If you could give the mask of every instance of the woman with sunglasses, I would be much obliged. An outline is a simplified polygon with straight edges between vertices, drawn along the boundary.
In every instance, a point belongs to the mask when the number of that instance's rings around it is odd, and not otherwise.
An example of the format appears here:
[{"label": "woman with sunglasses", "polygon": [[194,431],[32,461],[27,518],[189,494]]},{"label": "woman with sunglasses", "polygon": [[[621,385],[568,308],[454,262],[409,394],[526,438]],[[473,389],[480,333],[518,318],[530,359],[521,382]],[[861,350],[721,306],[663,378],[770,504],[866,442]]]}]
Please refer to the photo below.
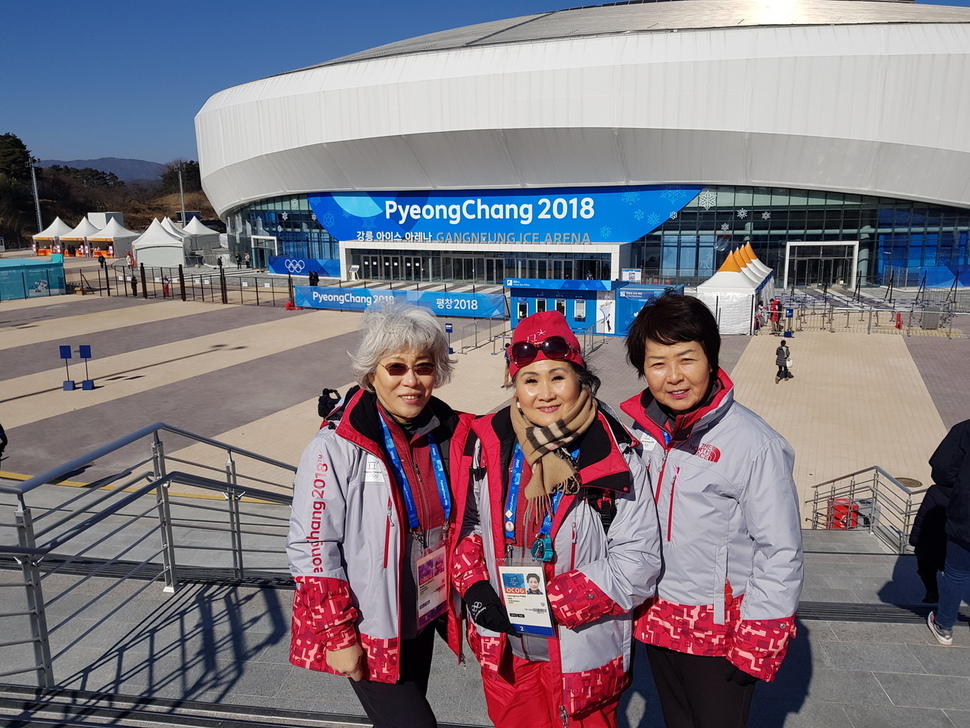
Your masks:
[{"label": "woman with sunglasses", "polygon": [[646,381],[647,389],[621,405],[635,421],[661,521],[664,572],[657,586],[657,596],[638,618],[635,637],[644,642],[668,728],[739,728],[746,725],[756,681],[774,679],[794,632],[794,617],[803,581],[801,533],[797,493],[792,474],[794,454],[790,445],[755,413],[734,401],[734,383],[719,366],[720,335],[714,315],[701,300],[689,296],[665,294],[642,308],[627,337],[628,361]]},{"label": "woman with sunglasses", "polygon": [[[460,541],[456,548],[452,576],[472,619],[466,636],[481,665],[489,718],[499,728],[590,726],[615,726],[619,696],[628,685],[632,639],[631,610],[653,593],[660,567],[659,532],[645,469],[635,451],[635,441],[616,419],[601,408],[595,396],[600,380],[586,367],[578,342],[561,313],[552,310],[524,318],[516,328],[506,358],[515,393],[512,406],[474,422],[474,446]],[[523,626],[525,613],[545,612],[546,626]],[[522,594],[520,606],[507,611],[499,592]]]},{"label": "woman with sunglasses", "polygon": [[363,337],[351,360],[360,389],[332,414],[304,452],[296,477],[287,548],[291,572],[296,579],[290,661],[301,667],[346,676],[374,726],[432,728],[437,724],[426,697],[436,628],[450,631],[449,641],[456,650],[460,639],[445,578],[448,558],[449,531],[456,515],[448,473],[450,464],[459,461],[472,416],[457,413],[431,394],[436,386],[448,383],[452,370],[446,335],[428,309],[398,304],[367,311],[362,320]]}]

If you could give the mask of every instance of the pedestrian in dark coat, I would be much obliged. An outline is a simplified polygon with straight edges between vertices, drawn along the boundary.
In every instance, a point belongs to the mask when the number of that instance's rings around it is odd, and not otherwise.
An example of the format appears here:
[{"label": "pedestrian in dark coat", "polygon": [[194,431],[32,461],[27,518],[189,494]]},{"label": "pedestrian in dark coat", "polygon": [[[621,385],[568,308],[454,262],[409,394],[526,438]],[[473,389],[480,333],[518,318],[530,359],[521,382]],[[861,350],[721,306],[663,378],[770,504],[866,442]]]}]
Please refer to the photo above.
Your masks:
[{"label": "pedestrian in dark coat", "polygon": [[953,641],[952,629],[956,621],[959,607],[970,584],[970,419],[953,426],[929,460],[934,483],[950,490],[950,501],[947,509],[946,532],[948,538],[945,565],[942,576],[939,580],[939,605],[937,610],[928,614],[927,623],[936,640],[943,645],[951,645]]},{"label": "pedestrian in dark coat", "polygon": [[946,524],[947,520],[947,509],[950,499],[950,490],[934,483],[925,493],[922,502],[915,518],[908,542],[913,546],[917,562],[917,572],[924,584],[926,592],[922,602],[934,604],[939,601],[937,573],[944,570],[947,546]]},{"label": "pedestrian in dark coat", "polygon": [[775,354],[775,363],[778,368],[775,381],[777,383],[784,379],[788,379],[792,377],[788,367],[790,356],[790,351],[784,339],[777,348]]}]

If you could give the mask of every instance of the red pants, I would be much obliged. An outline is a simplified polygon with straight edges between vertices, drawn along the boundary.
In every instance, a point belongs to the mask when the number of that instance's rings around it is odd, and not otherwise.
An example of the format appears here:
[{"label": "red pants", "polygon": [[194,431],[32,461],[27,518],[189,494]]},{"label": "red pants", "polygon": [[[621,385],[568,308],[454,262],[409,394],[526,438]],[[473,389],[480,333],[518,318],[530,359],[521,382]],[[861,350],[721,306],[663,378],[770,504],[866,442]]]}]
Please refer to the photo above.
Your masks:
[{"label": "red pants", "polygon": [[483,684],[489,718],[497,728],[615,728],[618,698],[610,703],[580,717],[563,717],[562,682],[558,667],[549,662],[528,661],[512,655],[513,685],[491,673],[483,673]]}]

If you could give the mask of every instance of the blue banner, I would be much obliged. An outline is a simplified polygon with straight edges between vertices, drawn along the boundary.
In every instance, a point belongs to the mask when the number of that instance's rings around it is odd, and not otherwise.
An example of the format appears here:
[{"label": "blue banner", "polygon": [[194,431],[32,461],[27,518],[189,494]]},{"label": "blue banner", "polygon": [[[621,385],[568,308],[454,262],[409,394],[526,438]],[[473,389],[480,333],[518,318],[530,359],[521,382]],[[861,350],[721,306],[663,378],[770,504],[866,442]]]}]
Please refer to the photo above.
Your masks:
[{"label": "blue banner", "polygon": [[512,243],[572,244],[634,241],[678,215],[681,209],[697,196],[703,187],[663,187],[630,186],[626,187],[441,191],[418,192],[328,193],[308,197],[309,204],[321,225],[335,238],[342,241],[463,244]]},{"label": "blue banner", "polygon": [[322,276],[340,278],[340,260],[309,259],[280,256],[269,257],[268,267],[270,272],[280,274],[287,274],[307,276],[312,270]]},{"label": "blue banner", "polygon": [[436,316],[506,319],[506,300],[504,294],[452,293],[424,291],[356,288],[294,286],[295,305],[305,308],[362,311],[376,303],[389,303],[393,301],[400,301],[429,308]]},{"label": "blue banner", "polygon": [[509,278],[504,281],[505,288],[516,289],[568,290],[581,291],[600,291],[611,290],[629,285],[627,281],[576,280],[570,279],[521,279]]}]

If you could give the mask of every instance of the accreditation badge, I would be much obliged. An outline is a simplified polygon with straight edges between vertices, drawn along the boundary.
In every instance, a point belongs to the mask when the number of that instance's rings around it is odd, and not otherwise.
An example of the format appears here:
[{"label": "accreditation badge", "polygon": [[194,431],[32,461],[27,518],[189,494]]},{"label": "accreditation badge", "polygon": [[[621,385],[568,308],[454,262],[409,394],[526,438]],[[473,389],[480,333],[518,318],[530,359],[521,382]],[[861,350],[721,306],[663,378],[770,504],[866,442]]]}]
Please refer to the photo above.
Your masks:
[{"label": "accreditation badge", "polygon": [[447,596],[446,561],[446,549],[443,542],[440,546],[427,549],[423,555],[416,561],[417,571],[417,626],[419,631],[445,612]]},{"label": "accreditation badge", "polygon": [[517,634],[529,634],[550,637],[554,636],[551,615],[546,592],[546,584],[541,564],[530,566],[505,566],[499,567],[502,589],[502,595],[509,618]]}]

